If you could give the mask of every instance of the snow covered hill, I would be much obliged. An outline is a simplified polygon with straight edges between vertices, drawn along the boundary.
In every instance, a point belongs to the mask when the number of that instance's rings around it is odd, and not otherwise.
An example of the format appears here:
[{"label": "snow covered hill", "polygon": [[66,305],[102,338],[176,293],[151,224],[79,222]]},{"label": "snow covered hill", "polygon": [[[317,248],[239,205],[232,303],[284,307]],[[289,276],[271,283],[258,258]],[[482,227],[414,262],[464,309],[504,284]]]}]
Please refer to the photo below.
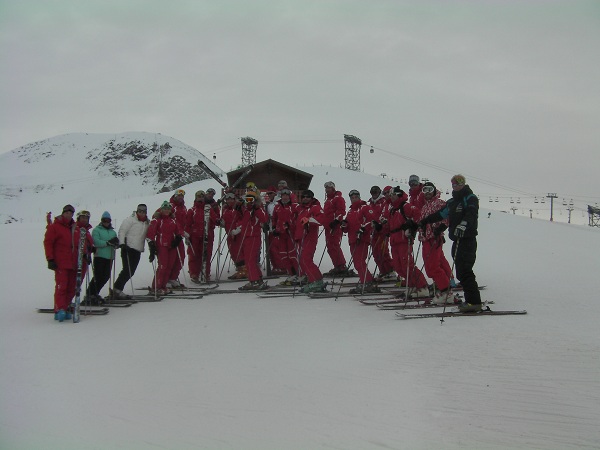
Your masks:
[{"label": "snow covered hill", "polygon": [[[495,213],[488,219],[486,210],[481,211],[478,258],[475,270],[480,282],[488,286],[482,297],[496,302],[496,309],[528,309],[526,316],[458,318],[400,321],[390,312],[363,305],[350,298],[311,300],[300,297],[261,299],[252,294],[209,295],[197,300],[169,299],[110,311],[105,317],[83,317],[79,324],[54,322],[50,316],[35,313],[35,308],[52,306],[53,273],[46,269],[42,245],[46,210],[58,212],[65,203],[76,202],[90,211],[95,225],[104,209],[111,211],[117,227],[140,201],[156,207],[171,194],[140,193],[124,179],[117,190],[121,195],[106,195],[94,185],[85,182],[76,190],[55,190],[53,196],[23,195],[22,221],[0,225],[1,272],[0,321],[0,448],[25,449],[308,449],[595,449],[600,448],[600,344],[597,322],[600,312],[596,286],[600,230]],[[333,180],[344,193],[355,187],[366,197],[371,184],[386,185],[386,180],[337,168],[301,166],[302,170],[315,174],[311,187],[322,200],[324,181]],[[153,271],[144,254],[132,287],[150,284]],[[217,186],[212,180],[201,180],[183,187],[188,192]],[[15,201],[1,198],[1,211],[12,208]],[[326,254],[321,269],[332,267]]]},{"label": "snow covered hill", "polygon": [[[63,135],[28,144],[0,156],[0,197],[14,201],[15,207],[2,212],[19,220],[28,217],[24,211],[20,211],[18,205],[24,202],[29,204],[31,196],[37,197],[34,203],[43,203],[63,194],[69,197],[74,204],[82,204],[87,201],[83,195],[92,192],[98,199],[122,195],[139,195],[169,191],[206,177],[196,164],[200,158],[217,173],[224,172],[197,150],[173,138],[159,134],[142,132],[129,132],[117,134],[76,133]],[[12,219],[3,216],[4,221]]]}]

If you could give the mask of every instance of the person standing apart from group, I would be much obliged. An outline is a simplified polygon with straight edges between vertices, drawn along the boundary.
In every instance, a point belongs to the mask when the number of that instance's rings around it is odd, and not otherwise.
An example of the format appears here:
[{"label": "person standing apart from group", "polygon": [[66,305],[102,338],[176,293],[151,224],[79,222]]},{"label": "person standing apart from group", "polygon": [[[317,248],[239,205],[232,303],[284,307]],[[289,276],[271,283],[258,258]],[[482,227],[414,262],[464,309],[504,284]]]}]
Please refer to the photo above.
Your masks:
[{"label": "person standing apart from group", "polygon": [[452,189],[452,198],[448,200],[443,208],[435,213],[425,217],[417,224],[422,230],[428,224],[439,222],[447,218],[449,222],[449,237],[453,242],[452,251],[456,272],[456,276],[463,288],[465,300],[459,307],[460,312],[477,312],[482,310],[482,304],[479,289],[473,269],[476,259],[478,227],[478,218],[479,202],[463,176],[459,174],[452,177],[451,181]]}]

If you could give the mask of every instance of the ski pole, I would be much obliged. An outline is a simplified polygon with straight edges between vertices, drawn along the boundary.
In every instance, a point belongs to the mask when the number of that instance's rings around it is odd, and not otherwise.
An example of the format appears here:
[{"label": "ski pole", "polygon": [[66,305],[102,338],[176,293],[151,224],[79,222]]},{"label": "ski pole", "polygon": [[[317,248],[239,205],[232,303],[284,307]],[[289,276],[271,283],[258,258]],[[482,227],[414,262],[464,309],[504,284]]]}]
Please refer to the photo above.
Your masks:
[{"label": "ski pole", "polygon": [[[456,242],[455,250],[453,256],[453,263],[451,268],[451,272],[453,272],[455,265],[456,256],[457,254],[460,242],[460,237],[459,237]],[[446,302],[444,302],[444,305],[442,315],[440,321],[442,326],[444,319],[446,308]]]}]

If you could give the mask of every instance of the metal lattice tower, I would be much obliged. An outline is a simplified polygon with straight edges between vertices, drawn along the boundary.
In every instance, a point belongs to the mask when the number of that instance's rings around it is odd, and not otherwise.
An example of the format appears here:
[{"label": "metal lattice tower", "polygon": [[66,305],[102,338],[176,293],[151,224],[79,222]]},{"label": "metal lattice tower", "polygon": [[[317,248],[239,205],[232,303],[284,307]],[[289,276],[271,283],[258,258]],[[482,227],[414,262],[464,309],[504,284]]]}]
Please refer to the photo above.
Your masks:
[{"label": "metal lattice tower", "polygon": [[360,152],[362,141],[358,138],[352,135],[348,135],[344,134],[345,150],[345,168],[351,170],[360,171]]},{"label": "metal lattice tower", "polygon": [[256,153],[258,142],[257,140],[250,137],[241,138],[242,146],[242,168],[256,163]]}]

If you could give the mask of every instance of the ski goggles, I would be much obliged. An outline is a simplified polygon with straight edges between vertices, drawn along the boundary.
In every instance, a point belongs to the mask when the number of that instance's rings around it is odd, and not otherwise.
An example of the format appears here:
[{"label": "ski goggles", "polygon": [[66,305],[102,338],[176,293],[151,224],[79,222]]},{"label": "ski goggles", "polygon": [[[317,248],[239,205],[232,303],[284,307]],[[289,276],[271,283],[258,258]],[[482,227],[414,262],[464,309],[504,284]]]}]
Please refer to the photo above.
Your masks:
[{"label": "ski goggles", "polygon": [[84,216],[89,218],[91,216],[90,212],[86,210],[82,210],[77,214],[77,218],[78,217]]},{"label": "ski goggles", "polygon": [[422,192],[427,194],[428,193],[434,193],[435,191],[435,187],[433,186],[425,186],[422,188]]},{"label": "ski goggles", "polygon": [[215,189],[211,188],[209,188],[206,192],[206,194],[214,194],[212,195],[216,194],[216,193]]},{"label": "ski goggles", "polygon": [[246,196],[245,199],[246,202],[249,203],[254,203],[255,201],[255,197],[253,196]]}]

